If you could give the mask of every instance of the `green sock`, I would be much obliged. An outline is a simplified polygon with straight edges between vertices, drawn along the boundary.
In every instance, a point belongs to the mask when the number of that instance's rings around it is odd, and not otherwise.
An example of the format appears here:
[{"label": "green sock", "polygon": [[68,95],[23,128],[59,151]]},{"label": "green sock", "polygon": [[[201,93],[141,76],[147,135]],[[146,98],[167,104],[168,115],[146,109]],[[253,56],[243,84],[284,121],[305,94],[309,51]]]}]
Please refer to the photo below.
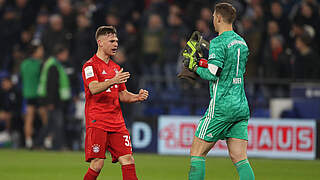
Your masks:
[{"label": "green sock", "polygon": [[237,170],[240,178],[240,180],[253,180],[255,179],[253,171],[249,163],[248,159],[243,159],[245,160],[242,160],[236,163],[235,164]]},{"label": "green sock", "polygon": [[191,156],[191,164],[189,174],[189,180],[204,180],[205,174],[205,159],[204,157],[196,156]]}]

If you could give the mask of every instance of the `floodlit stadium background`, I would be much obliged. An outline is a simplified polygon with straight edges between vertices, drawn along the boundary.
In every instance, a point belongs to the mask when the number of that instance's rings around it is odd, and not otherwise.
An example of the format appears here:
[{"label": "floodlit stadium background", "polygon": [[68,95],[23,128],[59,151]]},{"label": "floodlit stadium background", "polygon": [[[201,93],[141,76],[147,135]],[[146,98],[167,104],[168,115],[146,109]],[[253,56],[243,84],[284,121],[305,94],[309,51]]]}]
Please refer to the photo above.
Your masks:
[{"label": "floodlit stadium background", "polygon": [[[193,86],[175,78],[181,67],[181,59],[179,55],[191,33],[198,29],[207,41],[215,37],[212,22],[212,10],[216,1],[202,0],[42,0],[0,0],[0,103],[0,179],[80,179],[88,164],[84,162],[83,144],[84,130],[84,95],[81,74],[81,65],[97,51],[94,37],[95,29],[101,25],[113,25],[117,28],[120,48],[114,60],[132,74],[126,86],[129,91],[137,92],[141,88],[148,89],[150,97],[146,102],[137,104],[122,104],[123,112],[131,137],[134,151],[138,153],[136,157],[138,175],[143,179],[185,179],[189,162],[187,156],[197,122],[204,113],[209,102],[208,83],[200,80]],[[238,11],[238,17],[234,25],[235,31],[245,38],[250,50],[245,79],[246,92],[250,107],[252,118],[249,125],[249,138],[248,155],[253,158],[252,163],[257,178],[262,179],[311,179],[317,175],[316,168],[320,169],[319,156],[319,139],[320,99],[320,2],[316,0],[283,0],[279,1],[241,0],[231,1]],[[69,57],[67,62],[63,64],[71,80],[72,100],[65,103],[63,146],[47,152],[39,142],[32,151],[24,150],[25,142],[23,130],[26,102],[22,96],[20,65],[28,56],[27,47],[31,44],[43,44],[45,51],[43,62],[52,55],[55,45],[62,44],[69,48]],[[207,178],[236,179],[236,174],[230,161],[224,158],[211,158],[207,160]],[[108,164],[102,177],[114,179],[120,179],[119,167]],[[224,142],[220,142],[209,156],[226,156],[227,152]],[[37,115],[34,122],[34,140],[39,138],[41,123]]]}]

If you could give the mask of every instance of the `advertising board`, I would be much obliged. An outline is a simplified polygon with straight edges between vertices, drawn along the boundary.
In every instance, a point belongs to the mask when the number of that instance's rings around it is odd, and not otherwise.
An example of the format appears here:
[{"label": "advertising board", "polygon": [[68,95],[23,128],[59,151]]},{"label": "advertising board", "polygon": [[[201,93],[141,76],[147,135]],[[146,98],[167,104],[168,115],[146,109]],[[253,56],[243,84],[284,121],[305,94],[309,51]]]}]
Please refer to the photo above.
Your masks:
[{"label": "advertising board", "polygon": [[[297,120],[293,119],[280,119],[276,120],[264,119],[250,119],[248,127],[248,156],[255,157],[280,158],[307,159],[316,159],[316,122],[312,120],[301,119]],[[196,128],[200,117],[196,116],[189,117],[181,116],[160,116],[158,122],[158,154],[165,154],[188,155]],[[214,148],[210,151],[208,155],[221,156],[228,156],[226,141],[218,141]]]}]

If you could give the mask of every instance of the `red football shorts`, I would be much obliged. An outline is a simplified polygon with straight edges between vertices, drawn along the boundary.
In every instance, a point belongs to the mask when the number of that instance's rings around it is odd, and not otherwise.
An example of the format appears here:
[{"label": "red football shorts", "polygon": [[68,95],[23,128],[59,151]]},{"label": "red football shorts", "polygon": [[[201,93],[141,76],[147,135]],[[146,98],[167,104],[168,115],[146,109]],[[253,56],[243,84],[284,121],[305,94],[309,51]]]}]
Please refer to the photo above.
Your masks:
[{"label": "red football shorts", "polygon": [[109,151],[112,157],[112,163],[114,163],[118,162],[118,158],[121,156],[128,154],[132,154],[132,148],[131,143],[130,136],[128,131],[120,132],[108,132],[101,129],[95,128],[89,128],[86,130],[85,145],[85,156],[86,162],[90,162],[91,160],[95,158],[106,159],[105,152],[106,154],[106,150]]}]

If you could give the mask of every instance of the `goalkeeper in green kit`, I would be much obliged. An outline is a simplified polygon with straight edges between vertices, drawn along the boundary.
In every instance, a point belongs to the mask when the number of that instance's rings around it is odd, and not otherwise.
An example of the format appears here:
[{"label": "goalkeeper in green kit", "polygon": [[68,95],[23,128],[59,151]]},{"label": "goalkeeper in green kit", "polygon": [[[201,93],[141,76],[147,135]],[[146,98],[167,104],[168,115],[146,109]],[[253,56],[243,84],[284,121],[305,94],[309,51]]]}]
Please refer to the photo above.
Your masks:
[{"label": "goalkeeper in green kit", "polygon": [[218,3],[215,7],[213,18],[214,28],[220,34],[210,42],[208,63],[205,67],[198,64],[202,60],[194,61],[190,60],[184,63],[190,71],[197,73],[201,78],[209,81],[211,98],[209,106],[204,116],[199,122],[192,145],[190,152],[191,158],[191,165],[189,173],[189,180],[203,180],[205,176],[205,158],[207,154],[213,147],[218,140],[226,140],[230,157],[238,172],[240,180],[254,180],[254,174],[247,158],[247,144],[248,136],[247,127],[250,114],[244,88],[243,76],[249,52],[246,42],[238,34],[233,31],[232,24],[236,17],[236,10],[230,3]]}]

